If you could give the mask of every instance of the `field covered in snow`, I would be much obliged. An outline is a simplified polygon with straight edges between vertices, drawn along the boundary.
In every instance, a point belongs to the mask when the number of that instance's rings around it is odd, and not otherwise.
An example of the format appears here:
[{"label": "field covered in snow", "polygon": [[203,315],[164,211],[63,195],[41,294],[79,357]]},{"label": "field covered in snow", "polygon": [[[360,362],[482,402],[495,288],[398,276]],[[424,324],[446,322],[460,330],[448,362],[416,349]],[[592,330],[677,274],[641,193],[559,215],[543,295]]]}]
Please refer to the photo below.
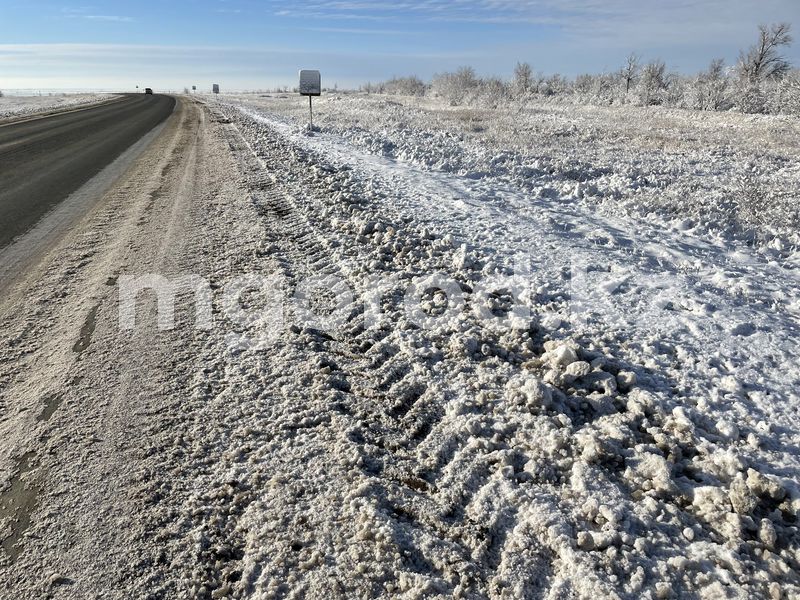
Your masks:
[{"label": "field covered in snow", "polygon": [[[259,348],[235,344],[225,377],[270,400],[224,456],[253,452],[253,438],[269,444],[245,465],[219,463],[216,479],[233,476],[246,490],[269,486],[238,516],[244,583],[226,586],[272,597],[296,593],[341,596],[721,598],[796,597],[800,592],[800,436],[799,427],[800,239],[797,234],[800,122],[789,118],[695,113],[655,109],[528,106],[512,110],[480,111],[362,96],[325,97],[317,103],[316,132],[305,130],[306,104],[298,97],[232,96],[206,99],[213,111],[243,137],[253,207],[264,219],[242,230],[243,260],[260,272],[279,272],[292,288],[310,276],[324,276],[384,311],[377,324],[356,308],[339,328],[296,325]],[[422,318],[402,306],[408,286],[421,290]],[[456,282],[445,297],[430,277]]]},{"label": "field covered in snow", "polygon": [[[363,149],[404,162],[473,179],[490,178],[522,189],[534,197],[581,199],[607,215],[657,213],[667,220],[678,221],[682,228],[702,231],[736,233],[741,237],[772,241],[780,232],[789,235],[781,240],[796,245],[800,216],[796,190],[800,187],[800,120],[794,117],[718,113],[662,108],[577,106],[545,103],[509,104],[509,108],[500,110],[443,106],[434,99],[345,95],[327,97],[317,104],[317,124],[327,132],[339,134]],[[244,96],[240,101],[304,123],[308,109],[292,97]]]},{"label": "field covered in snow", "polygon": [[11,95],[6,93],[0,99],[0,120],[4,119],[22,117],[40,113],[52,112],[107,101],[114,98],[113,94],[102,93],[82,94],[54,94],[31,96],[23,96]]}]

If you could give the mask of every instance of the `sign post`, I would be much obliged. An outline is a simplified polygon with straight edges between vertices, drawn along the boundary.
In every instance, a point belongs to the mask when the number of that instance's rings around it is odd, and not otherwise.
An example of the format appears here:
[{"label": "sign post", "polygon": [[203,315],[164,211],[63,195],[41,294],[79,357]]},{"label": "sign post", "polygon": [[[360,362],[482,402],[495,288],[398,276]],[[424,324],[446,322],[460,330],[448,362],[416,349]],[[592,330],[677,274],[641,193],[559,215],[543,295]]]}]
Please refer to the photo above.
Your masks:
[{"label": "sign post", "polygon": [[309,129],[313,129],[313,112],[312,97],[321,95],[321,76],[319,70],[301,70],[299,73],[300,82],[299,87],[299,92],[301,95],[308,96],[309,101],[310,123]]}]

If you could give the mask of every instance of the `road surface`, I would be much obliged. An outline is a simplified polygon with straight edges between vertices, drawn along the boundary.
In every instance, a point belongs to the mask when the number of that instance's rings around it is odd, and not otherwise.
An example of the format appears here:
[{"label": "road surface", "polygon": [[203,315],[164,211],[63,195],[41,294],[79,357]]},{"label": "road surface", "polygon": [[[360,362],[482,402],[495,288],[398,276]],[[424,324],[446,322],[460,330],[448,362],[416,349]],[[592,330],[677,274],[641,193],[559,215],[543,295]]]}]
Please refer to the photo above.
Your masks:
[{"label": "road surface", "polygon": [[175,99],[168,96],[127,95],[122,101],[87,109],[8,124],[0,127],[0,249],[36,224],[44,215],[112,162],[128,148],[172,113],[175,105]]}]

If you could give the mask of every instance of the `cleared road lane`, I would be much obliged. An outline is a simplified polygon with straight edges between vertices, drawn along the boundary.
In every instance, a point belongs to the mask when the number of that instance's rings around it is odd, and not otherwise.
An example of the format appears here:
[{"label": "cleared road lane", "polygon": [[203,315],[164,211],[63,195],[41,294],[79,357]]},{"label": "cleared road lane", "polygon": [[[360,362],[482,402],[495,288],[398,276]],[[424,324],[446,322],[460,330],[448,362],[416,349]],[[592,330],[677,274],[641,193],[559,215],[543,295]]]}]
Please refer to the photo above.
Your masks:
[{"label": "cleared road lane", "polygon": [[92,108],[0,126],[0,248],[6,246],[16,237],[30,229],[49,211],[112,162],[128,148],[172,113],[176,100],[170,96],[140,94],[127,96],[121,101]]}]

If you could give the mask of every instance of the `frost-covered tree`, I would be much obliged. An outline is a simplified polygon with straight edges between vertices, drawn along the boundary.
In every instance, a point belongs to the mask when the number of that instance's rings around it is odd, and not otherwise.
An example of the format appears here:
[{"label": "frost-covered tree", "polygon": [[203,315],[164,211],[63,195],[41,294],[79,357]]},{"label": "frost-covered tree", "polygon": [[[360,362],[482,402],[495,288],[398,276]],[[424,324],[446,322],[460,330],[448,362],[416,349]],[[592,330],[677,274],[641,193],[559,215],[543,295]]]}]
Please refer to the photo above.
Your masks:
[{"label": "frost-covered tree", "polygon": [[789,71],[791,67],[789,62],[781,53],[781,49],[792,43],[791,28],[788,23],[780,23],[769,26],[763,25],[759,26],[759,38],[756,44],[741,53],[737,67],[739,77],[738,78],[736,94],[736,105],[744,113],[762,113],[771,108],[768,89],[774,90],[779,87],[778,83]]},{"label": "frost-covered tree", "polygon": [[625,65],[622,69],[620,74],[625,86],[625,95],[629,94],[635,84],[640,72],[640,59],[636,54],[632,53],[628,57]]},{"label": "frost-covered tree", "polygon": [[704,110],[717,111],[728,107],[729,103],[729,92],[730,82],[725,68],[724,59],[715,59],[711,63],[708,69],[697,76],[695,83],[695,109]]},{"label": "frost-covered tree", "polygon": [[791,26],[787,23],[780,23],[769,26],[765,25],[759,25],[759,41],[747,50],[740,53],[738,69],[741,78],[751,85],[758,85],[766,80],[780,78],[789,72],[791,66],[788,60],[780,54],[781,48],[791,45],[793,39],[791,35]]},{"label": "frost-covered tree", "polygon": [[668,85],[666,66],[662,60],[655,60],[645,65],[642,71],[638,86],[638,91],[640,102],[645,106],[662,104],[664,93]]},{"label": "frost-covered tree", "polygon": [[514,69],[513,92],[516,97],[524,97],[532,93],[535,88],[535,82],[532,67],[527,63],[518,62]]}]

